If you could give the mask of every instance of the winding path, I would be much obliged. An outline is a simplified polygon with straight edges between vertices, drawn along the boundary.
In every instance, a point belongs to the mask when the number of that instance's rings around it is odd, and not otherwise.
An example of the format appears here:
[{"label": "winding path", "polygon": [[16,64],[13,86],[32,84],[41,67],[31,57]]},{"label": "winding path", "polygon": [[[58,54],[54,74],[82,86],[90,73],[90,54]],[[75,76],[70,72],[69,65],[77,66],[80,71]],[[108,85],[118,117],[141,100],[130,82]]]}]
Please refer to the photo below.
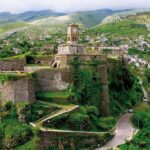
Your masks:
[{"label": "winding path", "polygon": [[[61,108],[58,112],[56,112],[53,114],[51,114],[38,120],[34,122],[30,122],[30,126],[31,125],[34,127],[38,127],[42,130],[44,130],[44,126],[42,129],[43,122],[47,121],[48,120],[61,115],[67,113],[77,110],[79,107],[78,105],[65,105],[51,104],[52,105],[57,106]],[[51,103],[43,102],[39,101],[42,103],[44,103],[48,105]]]},{"label": "winding path", "polygon": [[131,140],[133,136],[138,130],[134,128],[133,127],[130,120],[131,118],[131,113],[127,113],[123,115],[119,120],[116,126],[115,137],[105,145],[103,147],[96,149],[99,150],[107,150],[111,148],[114,148],[121,144],[124,144],[126,140]]},{"label": "winding path", "polygon": [[[105,145],[103,147],[96,149],[99,150],[107,150],[111,148],[115,148],[119,145],[123,144],[127,141],[125,140],[131,140],[134,134],[135,135],[138,131],[138,129],[135,129],[132,125],[131,121],[130,120],[132,115],[131,113],[127,113],[123,115],[119,120],[116,126],[116,130],[115,132],[116,134],[114,138]],[[141,78],[139,76],[140,81],[139,82],[141,85],[144,95],[145,98],[143,99],[143,103],[147,103],[148,105],[149,99],[148,94],[146,90],[144,89]]]}]

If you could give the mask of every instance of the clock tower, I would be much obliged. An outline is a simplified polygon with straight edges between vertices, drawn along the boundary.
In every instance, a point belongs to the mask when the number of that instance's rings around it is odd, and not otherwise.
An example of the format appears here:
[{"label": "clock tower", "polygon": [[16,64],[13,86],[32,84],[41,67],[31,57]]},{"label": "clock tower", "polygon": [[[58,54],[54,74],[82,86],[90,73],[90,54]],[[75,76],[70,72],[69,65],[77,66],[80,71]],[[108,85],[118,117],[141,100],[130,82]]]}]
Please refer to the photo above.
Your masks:
[{"label": "clock tower", "polygon": [[72,24],[68,26],[67,31],[67,43],[70,44],[78,44],[79,30],[79,26],[75,24]]}]

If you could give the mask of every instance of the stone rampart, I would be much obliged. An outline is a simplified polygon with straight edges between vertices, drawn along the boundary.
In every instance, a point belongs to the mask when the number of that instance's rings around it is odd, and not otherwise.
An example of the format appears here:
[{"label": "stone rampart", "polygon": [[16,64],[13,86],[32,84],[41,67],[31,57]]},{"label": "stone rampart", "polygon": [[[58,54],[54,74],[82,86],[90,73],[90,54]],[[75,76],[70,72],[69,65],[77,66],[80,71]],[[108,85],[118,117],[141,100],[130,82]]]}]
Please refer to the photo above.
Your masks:
[{"label": "stone rampart", "polygon": [[79,148],[88,149],[93,149],[99,146],[103,145],[114,136],[113,135],[112,133],[78,133],[71,131],[73,132],[63,132],[63,131],[58,132],[52,131],[54,132],[49,131],[46,131],[41,133],[39,144],[37,148],[37,150],[46,149],[50,149],[57,148],[61,150],[66,149],[64,148],[69,148],[70,150],[81,149]]},{"label": "stone rampart", "polygon": [[62,91],[67,89],[69,84],[72,82],[72,76],[70,71],[66,69],[44,69],[36,71],[36,92],[40,92],[53,91]]},{"label": "stone rampart", "polygon": [[0,60],[0,71],[24,71],[25,61],[24,59],[9,59],[5,60]]},{"label": "stone rampart", "polygon": [[26,101],[31,102],[31,103],[35,101],[35,83],[33,79],[18,79],[20,80],[12,81],[8,81],[3,84],[0,85],[0,89],[1,97],[2,100],[7,100],[5,101],[9,100],[13,101],[13,103],[21,102]]}]

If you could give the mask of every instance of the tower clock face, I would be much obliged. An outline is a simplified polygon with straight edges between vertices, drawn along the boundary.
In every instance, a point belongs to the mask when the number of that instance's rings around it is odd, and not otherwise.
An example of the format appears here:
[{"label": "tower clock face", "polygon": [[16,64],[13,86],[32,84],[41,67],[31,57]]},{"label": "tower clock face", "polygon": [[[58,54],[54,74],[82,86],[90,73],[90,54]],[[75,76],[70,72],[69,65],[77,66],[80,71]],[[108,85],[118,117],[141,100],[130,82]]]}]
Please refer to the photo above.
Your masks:
[{"label": "tower clock face", "polygon": [[73,30],[73,33],[77,33],[77,29],[75,27]]}]

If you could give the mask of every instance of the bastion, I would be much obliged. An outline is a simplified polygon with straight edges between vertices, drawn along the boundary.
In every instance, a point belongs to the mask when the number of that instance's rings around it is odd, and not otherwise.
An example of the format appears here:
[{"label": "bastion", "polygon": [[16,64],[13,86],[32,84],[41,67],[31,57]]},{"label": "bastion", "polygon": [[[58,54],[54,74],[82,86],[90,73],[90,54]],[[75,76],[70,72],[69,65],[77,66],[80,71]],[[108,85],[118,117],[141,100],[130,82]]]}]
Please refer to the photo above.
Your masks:
[{"label": "bastion", "polygon": [[[0,87],[0,92],[1,96],[0,100],[7,101],[9,100],[13,102],[13,103],[24,102],[26,101],[32,103],[35,101],[35,80],[32,78],[27,76],[21,75],[18,76],[17,73],[13,73],[13,75],[9,74],[9,78],[5,81],[1,82]],[[2,73],[1,76],[4,74],[6,76],[8,76],[7,72],[6,74]]]}]

